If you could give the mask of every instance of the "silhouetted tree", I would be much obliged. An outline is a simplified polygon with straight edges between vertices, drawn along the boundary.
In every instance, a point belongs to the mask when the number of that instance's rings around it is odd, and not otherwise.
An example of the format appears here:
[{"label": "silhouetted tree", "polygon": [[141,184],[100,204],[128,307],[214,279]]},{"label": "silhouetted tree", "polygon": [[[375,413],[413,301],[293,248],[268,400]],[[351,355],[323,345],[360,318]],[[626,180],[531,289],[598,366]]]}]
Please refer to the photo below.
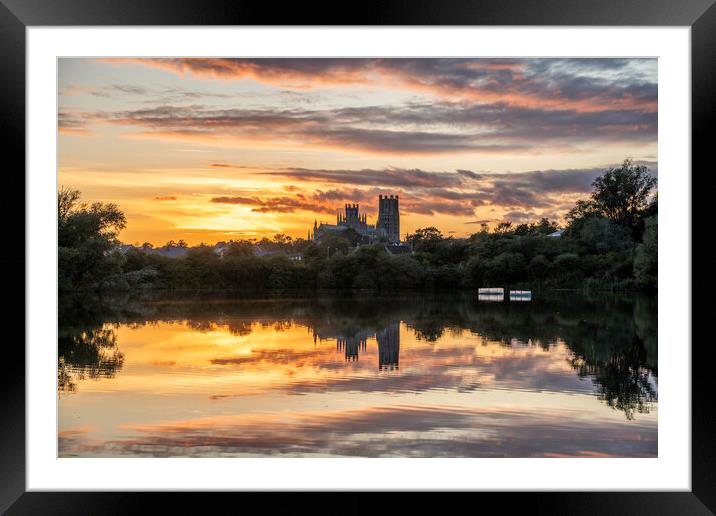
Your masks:
[{"label": "silhouetted tree", "polygon": [[76,288],[96,288],[107,278],[120,272],[125,257],[114,250],[119,243],[117,239],[119,232],[126,226],[126,220],[124,215],[115,204],[95,202],[89,205],[80,202],[80,192],[62,187],[58,193],[58,273],[60,291]]},{"label": "silhouetted tree", "polygon": [[620,167],[611,168],[592,182],[593,190],[590,200],[584,201],[579,201],[566,217],[572,225],[589,217],[604,217],[617,224],[627,227],[635,238],[639,239],[643,230],[643,219],[650,202],[650,198],[657,185],[657,179],[650,175],[646,166],[634,164],[632,160],[626,159]]}]

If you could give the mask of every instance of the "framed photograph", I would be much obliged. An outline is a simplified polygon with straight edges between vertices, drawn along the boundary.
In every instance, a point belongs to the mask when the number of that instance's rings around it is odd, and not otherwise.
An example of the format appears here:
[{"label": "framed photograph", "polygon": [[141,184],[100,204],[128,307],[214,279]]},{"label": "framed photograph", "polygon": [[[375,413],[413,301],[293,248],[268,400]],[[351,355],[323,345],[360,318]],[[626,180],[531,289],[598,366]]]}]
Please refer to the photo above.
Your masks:
[{"label": "framed photograph", "polygon": [[[3,115],[8,154],[14,154],[26,172],[8,179],[11,188],[25,191],[25,348],[9,349],[0,509],[9,513],[134,512],[145,504],[140,492],[193,492],[344,491],[359,505],[374,491],[463,491],[544,512],[711,514],[716,507],[708,349],[692,338],[692,169],[706,167],[707,131],[714,119],[716,6],[709,0],[673,5],[632,0],[616,9],[607,2],[443,2],[375,2],[349,19],[311,7],[276,9],[247,2],[207,4],[1,1]],[[182,511],[198,510],[206,502],[181,497],[166,502]]]}]

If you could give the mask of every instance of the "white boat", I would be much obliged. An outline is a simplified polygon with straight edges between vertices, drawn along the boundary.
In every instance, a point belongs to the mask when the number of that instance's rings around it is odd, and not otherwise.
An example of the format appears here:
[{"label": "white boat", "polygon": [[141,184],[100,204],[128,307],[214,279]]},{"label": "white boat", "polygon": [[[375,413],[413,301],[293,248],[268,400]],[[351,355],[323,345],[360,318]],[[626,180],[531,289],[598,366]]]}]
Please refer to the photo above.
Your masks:
[{"label": "white boat", "polygon": [[525,290],[511,290],[509,293],[509,297],[510,301],[530,301],[532,296],[531,291]]},{"label": "white boat", "polygon": [[504,288],[478,288],[478,301],[504,301]]}]

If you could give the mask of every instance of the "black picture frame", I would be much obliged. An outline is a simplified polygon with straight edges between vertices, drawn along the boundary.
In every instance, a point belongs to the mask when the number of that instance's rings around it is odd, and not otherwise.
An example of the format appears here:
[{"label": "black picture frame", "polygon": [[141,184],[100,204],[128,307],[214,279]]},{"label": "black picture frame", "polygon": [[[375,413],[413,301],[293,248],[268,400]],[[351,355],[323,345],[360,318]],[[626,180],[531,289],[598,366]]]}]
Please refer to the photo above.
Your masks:
[{"label": "black picture frame", "polygon": [[[416,0],[364,1],[354,4],[284,3],[249,1],[145,0],[0,0],[0,130],[5,133],[2,141],[6,167],[5,196],[24,199],[24,178],[25,152],[25,30],[28,26],[195,25],[455,25],[691,26],[692,120],[692,169],[706,173],[714,167],[706,162],[711,143],[708,130],[716,125],[716,5],[713,0],[489,0]],[[0,514],[125,514],[143,511],[153,501],[161,501],[164,512],[206,511],[207,496],[217,497],[232,504],[238,495],[244,508],[252,502],[265,504],[265,494],[124,493],[26,492],[25,405],[25,355],[23,345],[8,339],[5,343],[5,372],[0,375],[3,421],[0,425]],[[710,514],[716,512],[716,454],[712,440],[716,430],[712,409],[714,389],[711,377],[708,341],[693,339],[693,343],[669,343],[692,351],[692,488],[691,492],[475,493],[481,506],[487,499],[499,503],[503,510],[525,507],[532,512],[555,514]],[[320,505],[316,494],[304,493],[271,498],[272,509],[315,511]],[[24,257],[24,226],[16,223],[8,226],[7,240],[15,243],[13,253],[3,260],[6,267],[19,268],[19,255]],[[353,510],[372,510],[377,506],[368,493],[352,493],[340,505]],[[692,205],[706,204],[707,189],[694,189],[692,181]],[[698,234],[703,222],[693,217],[692,234]],[[16,311],[25,310],[25,304],[13,303]],[[690,171],[683,171],[684,180],[689,180]],[[692,276],[699,266],[692,261]],[[403,506],[404,501],[386,502]],[[12,172],[7,162],[15,164]]]}]

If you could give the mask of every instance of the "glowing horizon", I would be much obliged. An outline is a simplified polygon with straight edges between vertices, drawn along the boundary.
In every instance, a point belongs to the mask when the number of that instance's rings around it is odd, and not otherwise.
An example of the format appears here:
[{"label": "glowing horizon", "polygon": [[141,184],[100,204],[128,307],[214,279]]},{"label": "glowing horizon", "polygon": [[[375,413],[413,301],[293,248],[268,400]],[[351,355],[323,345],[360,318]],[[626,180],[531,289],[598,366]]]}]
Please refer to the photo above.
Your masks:
[{"label": "glowing horizon", "polygon": [[126,242],[161,244],[181,238],[191,245],[233,239],[270,237],[279,232],[304,239],[314,220],[335,222],[335,212],[347,203],[358,203],[375,224],[378,194],[401,196],[401,234],[434,225],[447,235],[464,236],[477,231],[481,223],[526,222],[545,217],[559,221],[576,200],[588,196],[594,177],[629,157],[657,172],[657,60],[653,59],[235,59],[218,58],[174,59],[64,59],[59,60],[59,185],[79,189],[85,201],[115,202],[127,214],[127,227],[119,237]]}]

